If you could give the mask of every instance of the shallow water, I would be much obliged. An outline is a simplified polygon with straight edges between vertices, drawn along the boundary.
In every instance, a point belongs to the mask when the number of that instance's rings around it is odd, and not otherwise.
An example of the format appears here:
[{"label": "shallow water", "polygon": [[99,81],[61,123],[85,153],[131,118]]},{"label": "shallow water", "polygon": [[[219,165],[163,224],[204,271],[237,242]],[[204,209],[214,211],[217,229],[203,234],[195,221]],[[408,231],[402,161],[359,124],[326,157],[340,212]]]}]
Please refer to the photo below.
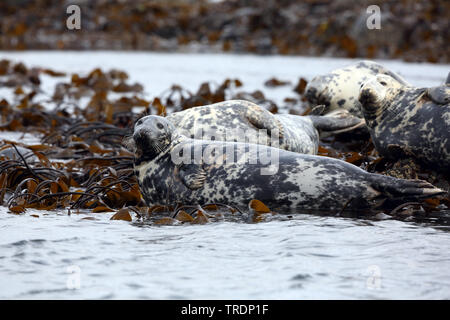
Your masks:
[{"label": "shallow water", "polygon": [[151,226],[141,223],[108,220],[111,214],[92,214],[99,220],[86,220],[86,214],[52,214],[45,216],[36,210],[41,217],[19,216],[1,213],[0,254],[0,298],[26,298],[35,299],[88,298],[201,299],[307,299],[311,298],[374,299],[435,299],[450,298],[450,256],[448,248],[450,237],[447,231],[412,223],[390,220],[381,221],[300,215],[289,221],[274,221],[256,224],[226,222],[192,226]]},{"label": "shallow water", "polygon": [[[156,299],[327,299],[333,298],[352,299],[450,299],[450,235],[447,227],[392,220],[375,221],[352,218],[326,217],[299,214],[290,220],[278,220],[255,224],[221,222],[204,225],[154,226],[138,222],[110,221],[111,213],[85,214],[71,214],[28,210],[23,216],[8,214],[6,208],[0,206],[0,299],[71,299],[100,298],[121,299],[135,298]],[[246,85],[246,89],[263,88],[262,82],[273,76],[295,82],[300,75],[309,79],[313,76],[350,63],[349,59],[336,59],[289,57],[273,57],[128,53],[87,53],[30,52],[26,53],[0,53],[0,58],[11,58],[33,65],[50,67],[57,70],[88,71],[97,66],[124,69],[129,72],[131,80],[143,83],[149,95],[158,94],[174,82],[196,89],[201,82],[214,78],[218,83],[227,77],[239,77]],[[390,60],[386,65],[416,85],[437,85],[445,79],[450,67],[446,65],[410,64]],[[286,97],[292,88],[266,89],[266,95],[276,100]],[[13,139],[21,137],[2,133],[2,138]],[[43,87],[53,88],[53,84],[44,80]],[[91,216],[98,220],[86,220]],[[39,218],[29,216],[35,213]]]}]

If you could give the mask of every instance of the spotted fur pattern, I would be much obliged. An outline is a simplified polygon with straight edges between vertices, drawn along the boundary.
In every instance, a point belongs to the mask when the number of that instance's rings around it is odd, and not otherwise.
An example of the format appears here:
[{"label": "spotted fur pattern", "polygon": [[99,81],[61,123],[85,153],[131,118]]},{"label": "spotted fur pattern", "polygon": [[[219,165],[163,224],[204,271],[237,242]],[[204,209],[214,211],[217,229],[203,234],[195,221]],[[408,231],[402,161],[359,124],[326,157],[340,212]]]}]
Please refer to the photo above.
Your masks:
[{"label": "spotted fur pattern", "polygon": [[[178,203],[187,204],[223,203],[245,209],[250,199],[259,199],[275,210],[342,210],[346,205],[346,210],[357,210],[374,207],[387,198],[407,199],[424,197],[442,192],[425,182],[418,180],[404,180],[368,173],[358,167],[337,159],[301,154],[259,145],[229,142],[194,140],[178,134],[172,124],[164,118],[148,115],[139,126],[135,127],[135,135],[142,137],[144,133],[148,134],[149,143],[144,143],[150,151],[148,155],[146,150],[142,150],[140,157],[135,158],[135,171],[143,197],[148,205],[161,205]],[[203,151],[212,147],[223,150],[223,161],[210,164],[203,163],[195,164],[177,164],[173,161],[172,154],[183,147],[193,153],[196,147]],[[254,164],[238,160],[244,157],[255,160],[272,152],[278,152],[279,157],[278,170],[273,175],[261,175],[261,167],[272,165],[259,162]],[[171,142],[158,148],[160,152],[154,153],[155,148],[147,145],[164,141],[171,136]],[[155,122],[165,124],[160,137],[154,133],[157,129]],[[227,161],[228,157],[234,157],[234,161]],[[138,149],[143,146],[136,140]]]},{"label": "spotted fur pattern", "polygon": [[[192,138],[211,140],[208,135],[204,136],[200,133],[214,132],[214,140],[240,142],[250,142],[242,132],[245,131],[250,134],[257,134],[259,129],[266,129],[269,135],[277,130],[280,134],[274,136],[279,143],[279,148],[295,152],[307,154],[317,154],[319,135],[319,130],[346,130],[362,124],[360,119],[347,114],[327,117],[284,115],[274,115],[262,107],[251,102],[240,100],[232,100],[209,105],[192,108],[171,114],[166,117],[185,135]],[[271,145],[270,135],[267,139],[257,142],[264,145]]]},{"label": "spotted fur pattern", "polygon": [[391,76],[396,81],[404,86],[410,86],[403,78],[379,64],[372,61],[361,61],[357,63],[340,69],[334,70],[327,74],[315,77],[308,83],[305,94],[308,100],[313,106],[321,104],[326,105],[325,113],[341,108],[348,110],[353,115],[363,117],[358,97],[360,88],[363,83],[376,75],[383,74]]},{"label": "spotted fur pattern", "polygon": [[379,76],[363,84],[359,99],[362,105],[366,121],[374,144],[378,152],[385,157],[392,158],[405,155],[413,157],[425,163],[438,166],[440,170],[450,172],[450,87],[444,85],[436,88],[415,88],[403,86],[396,83],[391,77]]}]

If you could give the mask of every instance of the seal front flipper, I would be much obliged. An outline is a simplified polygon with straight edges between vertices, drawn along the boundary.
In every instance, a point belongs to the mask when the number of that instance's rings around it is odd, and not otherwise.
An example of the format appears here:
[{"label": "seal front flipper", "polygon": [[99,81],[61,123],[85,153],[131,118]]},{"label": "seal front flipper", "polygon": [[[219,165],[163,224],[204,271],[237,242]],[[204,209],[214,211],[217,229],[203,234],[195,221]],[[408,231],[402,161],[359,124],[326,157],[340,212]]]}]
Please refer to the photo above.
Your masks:
[{"label": "seal front flipper", "polygon": [[434,87],[427,89],[426,94],[432,101],[438,104],[446,104],[450,103],[450,87],[448,86],[437,86],[439,87]]},{"label": "seal front flipper", "polygon": [[322,105],[318,105],[312,108],[308,115],[317,116],[323,115],[327,113],[329,108],[325,105],[321,104]]},{"label": "seal front flipper", "polygon": [[249,105],[245,112],[245,116],[250,123],[258,129],[267,129],[267,134],[274,138],[279,139],[280,145],[283,144],[285,132],[284,131],[284,127],[280,121],[271,113],[267,110],[257,105]]},{"label": "seal front flipper", "polygon": [[182,164],[179,170],[179,176],[184,185],[188,188],[194,190],[199,189],[203,187],[206,179],[206,172],[201,166],[196,164]]},{"label": "seal front flipper", "polygon": [[390,159],[402,159],[406,158],[415,157],[415,153],[406,146],[404,145],[392,144],[388,144],[386,147],[386,153]]}]

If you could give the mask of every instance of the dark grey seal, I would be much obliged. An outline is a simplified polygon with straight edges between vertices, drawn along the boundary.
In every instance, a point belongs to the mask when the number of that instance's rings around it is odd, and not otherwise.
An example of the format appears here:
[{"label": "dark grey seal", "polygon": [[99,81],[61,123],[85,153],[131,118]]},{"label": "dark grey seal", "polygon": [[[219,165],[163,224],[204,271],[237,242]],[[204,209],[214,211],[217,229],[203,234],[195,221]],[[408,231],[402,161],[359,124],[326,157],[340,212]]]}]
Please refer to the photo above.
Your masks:
[{"label": "dark grey seal", "polygon": [[431,88],[416,88],[403,86],[390,77],[380,75],[362,85],[359,100],[362,106],[365,119],[375,147],[380,154],[388,158],[396,158],[400,156],[414,157],[424,163],[434,165],[442,171],[450,172],[450,85],[443,85]]},{"label": "dark grey seal", "polygon": [[261,145],[229,142],[196,140],[180,135],[172,123],[165,118],[151,115],[142,118],[135,124],[133,136],[136,152],[134,168],[143,197],[148,206],[182,203],[191,205],[213,203],[221,203],[241,208],[246,207],[249,201],[253,199],[261,200],[272,209],[302,212],[310,210],[347,210],[352,211],[380,207],[387,199],[394,200],[407,201],[436,196],[444,192],[425,181],[417,180],[406,180],[370,173],[343,161],[331,158],[296,153]]},{"label": "dark grey seal", "polygon": [[321,113],[326,113],[341,108],[346,109],[352,114],[359,117],[363,117],[358,100],[359,92],[362,83],[377,75],[383,74],[392,77],[396,82],[405,86],[410,86],[402,77],[379,64],[372,61],[361,61],[357,63],[343,68],[334,70],[327,74],[314,77],[308,84],[305,90],[305,95],[307,99],[313,106],[322,104],[326,106]]},{"label": "dark grey seal", "polygon": [[[251,102],[240,100],[230,100],[214,104],[191,108],[186,110],[169,114],[166,118],[172,122],[182,134],[192,138],[203,140],[213,140],[256,143],[270,146],[273,137],[279,141],[278,147],[285,150],[306,154],[317,154],[319,139],[319,134],[325,135],[353,130],[364,125],[364,120],[350,115],[346,110],[338,110],[327,116],[301,116],[286,114],[273,114],[264,108]],[[264,129],[267,133],[266,137],[261,136],[257,140],[257,134],[261,133]]]}]

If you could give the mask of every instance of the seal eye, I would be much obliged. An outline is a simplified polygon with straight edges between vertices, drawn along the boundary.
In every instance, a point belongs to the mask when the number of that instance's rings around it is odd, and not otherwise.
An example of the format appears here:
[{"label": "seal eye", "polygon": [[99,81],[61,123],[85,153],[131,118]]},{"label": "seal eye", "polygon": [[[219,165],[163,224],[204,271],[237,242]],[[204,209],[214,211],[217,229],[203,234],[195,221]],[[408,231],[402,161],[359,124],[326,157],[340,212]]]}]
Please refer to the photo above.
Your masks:
[{"label": "seal eye", "polygon": [[137,121],[136,124],[138,126],[142,124],[143,120],[141,119]]},{"label": "seal eye", "polygon": [[388,85],[387,84],[386,82],[382,81],[379,83],[384,86]]},{"label": "seal eye", "polygon": [[162,123],[158,122],[157,125],[157,126],[159,129],[163,129],[164,127]]}]

